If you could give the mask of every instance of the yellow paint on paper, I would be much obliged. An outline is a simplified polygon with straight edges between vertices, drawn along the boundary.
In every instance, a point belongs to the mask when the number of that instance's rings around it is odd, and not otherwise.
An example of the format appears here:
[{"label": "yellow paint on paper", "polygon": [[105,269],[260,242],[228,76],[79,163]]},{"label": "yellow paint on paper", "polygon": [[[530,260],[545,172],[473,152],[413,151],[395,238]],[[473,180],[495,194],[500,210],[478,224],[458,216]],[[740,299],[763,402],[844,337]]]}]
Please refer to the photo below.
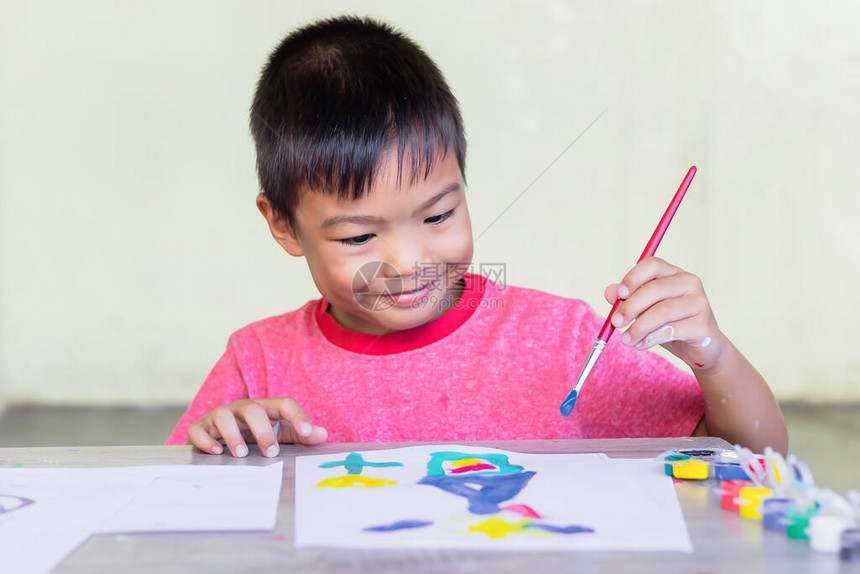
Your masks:
[{"label": "yellow paint on paper", "polygon": [[530,530],[526,531],[526,528],[534,521],[530,520],[523,520],[515,522],[511,522],[499,517],[492,517],[475,525],[469,526],[470,532],[480,532],[485,534],[490,538],[496,539],[503,538],[510,534],[518,534],[526,532],[530,534],[544,534],[538,531]]},{"label": "yellow paint on paper", "polygon": [[476,465],[484,463],[485,461],[475,458],[465,458],[449,462],[451,467],[460,467]]},{"label": "yellow paint on paper", "polygon": [[321,481],[316,484],[317,487],[343,488],[352,487],[378,487],[398,484],[395,481],[369,477],[361,475],[343,475],[326,479]]}]

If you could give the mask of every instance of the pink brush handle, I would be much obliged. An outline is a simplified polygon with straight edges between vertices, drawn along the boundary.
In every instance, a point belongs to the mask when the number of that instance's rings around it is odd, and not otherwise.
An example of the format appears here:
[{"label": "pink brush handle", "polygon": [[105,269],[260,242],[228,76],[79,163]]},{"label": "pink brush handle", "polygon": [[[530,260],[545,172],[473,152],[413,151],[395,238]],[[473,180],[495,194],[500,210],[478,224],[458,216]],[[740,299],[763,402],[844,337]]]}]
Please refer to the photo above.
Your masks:
[{"label": "pink brush handle", "polygon": [[[695,166],[691,166],[675,194],[639,258],[637,263],[646,257],[654,255],[688,188],[697,170]],[[622,301],[621,299],[617,299],[608,315],[598,336],[599,339],[607,342],[614,332],[615,328],[611,323],[611,319],[613,315]]]}]

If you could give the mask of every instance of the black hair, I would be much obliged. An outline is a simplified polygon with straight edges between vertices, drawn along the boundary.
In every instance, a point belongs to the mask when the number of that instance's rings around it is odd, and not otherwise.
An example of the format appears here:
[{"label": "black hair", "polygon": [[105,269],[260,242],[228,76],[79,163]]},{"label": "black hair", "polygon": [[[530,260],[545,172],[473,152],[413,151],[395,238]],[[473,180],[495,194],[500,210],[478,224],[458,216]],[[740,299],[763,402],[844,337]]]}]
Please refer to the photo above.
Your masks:
[{"label": "black hair", "polygon": [[259,80],[251,110],[250,128],[256,144],[258,176],[262,190],[277,214],[294,224],[293,215],[301,191],[308,190],[336,193],[339,198],[358,200],[371,188],[376,167],[384,153],[397,143],[398,180],[400,184],[404,160],[408,158],[412,182],[429,174],[435,157],[455,152],[461,172],[465,172],[466,143],[459,107],[438,67],[411,39],[386,24],[366,18],[343,16],[316,22],[290,33],[271,54]]}]

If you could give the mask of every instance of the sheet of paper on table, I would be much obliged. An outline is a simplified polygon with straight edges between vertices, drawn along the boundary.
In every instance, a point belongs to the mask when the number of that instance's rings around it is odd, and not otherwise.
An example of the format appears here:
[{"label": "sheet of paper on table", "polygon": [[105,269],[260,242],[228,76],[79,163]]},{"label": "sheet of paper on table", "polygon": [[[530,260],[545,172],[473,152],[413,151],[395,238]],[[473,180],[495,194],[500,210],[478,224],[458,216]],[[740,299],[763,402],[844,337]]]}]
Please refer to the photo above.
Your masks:
[{"label": "sheet of paper on table", "polygon": [[0,515],[0,555],[4,571],[26,574],[37,574],[48,572],[83,542],[120,507],[131,499],[138,490],[146,487],[153,480],[151,475],[129,475],[118,469],[0,469],[0,503],[4,510]]},{"label": "sheet of paper on table", "polygon": [[0,571],[21,574],[39,574],[48,572],[94,533],[120,532],[272,530],[275,523],[281,482],[283,462],[264,467],[197,465],[151,466],[112,468],[0,468]]},{"label": "sheet of paper on table", "polygon": [[493,449],[454,445],[431,445],[396,449],[298,457],[296,462],[295,545],[359,548],[463,548],[489,550],[592,550],[692,552],[692,548],[672,481],[653,460],[617,460],[601,454],[525,454]]},{"label": "sheet of paper on table", "polygon": [[221,466],[203,465],[147,467],[154,475],[152,480],[112,517],[99,527],[98,533],[127,533],[193,531],[261,531],[273,529],[276,521],[283,467],[283,461],[265,466]]}]

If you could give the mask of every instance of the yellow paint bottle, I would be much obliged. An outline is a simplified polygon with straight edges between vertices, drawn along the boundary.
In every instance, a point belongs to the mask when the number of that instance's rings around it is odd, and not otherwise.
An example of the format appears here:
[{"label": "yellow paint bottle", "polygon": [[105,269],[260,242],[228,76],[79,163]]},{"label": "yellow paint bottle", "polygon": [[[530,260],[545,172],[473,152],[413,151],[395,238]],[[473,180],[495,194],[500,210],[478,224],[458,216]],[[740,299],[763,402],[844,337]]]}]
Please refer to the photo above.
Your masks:
[{"label": "yellow paint bottle", "polygon": [[745,519],[754,520],[761,520],[762,516],[761,512],[763,499],[773,495],[772,489],[764,487],[746,487],[740,489],[739,494],[740,501],[739,506],[740,516]]},{"label": "yellow paint bottle", "polygon": [[673,462],[673,474],[674,478],[688,480],[698,480],[707,479],[709,475],[709,466],[707,462],[699,459],[689,459],[689,460]]}]

